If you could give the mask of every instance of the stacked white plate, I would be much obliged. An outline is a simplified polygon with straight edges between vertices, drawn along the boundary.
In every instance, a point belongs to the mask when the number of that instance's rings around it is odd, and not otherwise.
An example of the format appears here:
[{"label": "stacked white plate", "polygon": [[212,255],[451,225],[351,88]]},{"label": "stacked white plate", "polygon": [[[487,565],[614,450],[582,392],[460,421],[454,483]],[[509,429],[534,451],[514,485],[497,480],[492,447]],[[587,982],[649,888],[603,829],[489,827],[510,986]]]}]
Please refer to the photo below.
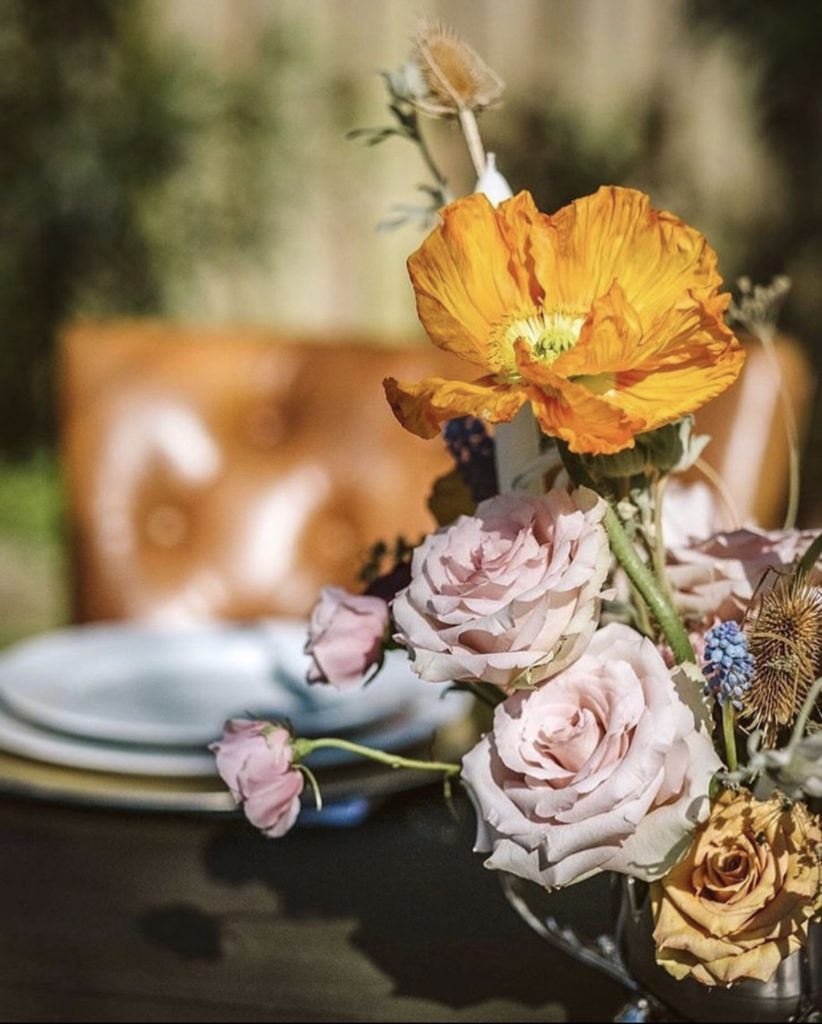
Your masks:
[{"label": "stacked white plate", "polygon": [[[0,751],[36,761],[87,771],[192,780],[215,775],[214,758],[207,749],[229,717],[263,717],[289,721],[298,736],[336,735],[385,750],[402,751],[423,745],[439,727],[465,716],[466,696],[455,693],[443,694],[444,687],[418,681],[401,652],[390,652],[378,677],[364,688],[348,693],[304,682],[308,660],[302,651],[307,631],[305,622],[276,620],[252,625],[217,624],[183,629],[119,623],[71,628],[43,635],[9,650],[0,659]],[[353,755],[332,748],[318,751],[311,763],[318,768],[333,768],[352,763]]]}]

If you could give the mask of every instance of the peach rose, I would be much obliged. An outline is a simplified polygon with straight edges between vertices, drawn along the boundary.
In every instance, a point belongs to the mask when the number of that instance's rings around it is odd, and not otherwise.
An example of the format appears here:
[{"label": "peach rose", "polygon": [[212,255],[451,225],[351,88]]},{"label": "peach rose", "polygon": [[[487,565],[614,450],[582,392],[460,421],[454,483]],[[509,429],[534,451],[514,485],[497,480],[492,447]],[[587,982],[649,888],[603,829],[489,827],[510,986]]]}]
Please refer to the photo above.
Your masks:
[{"label": "peach rose", "polygon": [[538,689],[519,692],[496,707],[492,731],[463,758],[463,779],[478,809],[477,851],[492,852],[485,866],[505,870],[547,886],[566,886],[599,870],[612,870],[648,880],[662,876],[674,862],[703,814],[707,814],[709,780],[721,766],[711,742],[677,692],[669,672],[653,643],[623,624],[610,624],[596,633],[581,658]]},{"label": "peach rose", "polygon": [[685,857],[659,882],[652,887],[657,962],[679,981],[689,975],[706,986],[728,985],[746,977],[767,982],[785,957],[799,948],[806,940],[810,918],[821,908],[820,823],[800,804],[792,804],[779,797],[760,803],[748,791],[724,791]]},{"label": "peach rose", "polygon": [[428,681],[484,681],[508,690],[546,680],[582,653],[595,629],[599,615],[601,593],[610,563],[610,551],[602,521],[605,505],[592,491],[555,489],[538,498],[518,491],[482,501],[473,516],[461,516],[455,523],[427,537],[413,554],[411,584],[397,596],[392,607],[400,641],[409,649],[415,673]]}]

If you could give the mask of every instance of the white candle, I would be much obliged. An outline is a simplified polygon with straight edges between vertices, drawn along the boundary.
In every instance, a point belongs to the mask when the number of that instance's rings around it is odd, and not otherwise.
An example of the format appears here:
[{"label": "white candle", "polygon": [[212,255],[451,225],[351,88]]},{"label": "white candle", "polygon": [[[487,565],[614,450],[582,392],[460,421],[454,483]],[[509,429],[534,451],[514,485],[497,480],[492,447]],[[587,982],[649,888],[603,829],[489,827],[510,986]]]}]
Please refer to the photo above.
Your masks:
[{"label": "white candle", "polygon": [[535,494],[542,493],[542,479],[538,473],[529,481],[524,483],[518,479],[525,469],[540,456],[540,431],[529,406],[525,405],[510,423],[500,423],[495,428],[495,456],[499,489],[501,493],[512,490],[516,482],[517,489],[526,490]]},{"label": "white candle", "polygon": [[[511,422],[497,425],[495,431],[495,456],[499,488],[501,493],[512,490],[516,481],[517,487],[534,493],[542,493],[541,480],[538,476],[527,483],[518,480],[523,471],[540,455],[540,433],[529,406],[524,406]],[[484,193],[494,206],[512,196],[511,188],[497,168],[494,153],[487,153],[486,169],[475,184],[475,192]]]},{"label": "white candle", "polygon": [[496,167],[495,153],[488,152],[486,160],[486,168],[475,184],[474,192],[485,194],[494,206],[512,197],[513,193],[507,181]]}]

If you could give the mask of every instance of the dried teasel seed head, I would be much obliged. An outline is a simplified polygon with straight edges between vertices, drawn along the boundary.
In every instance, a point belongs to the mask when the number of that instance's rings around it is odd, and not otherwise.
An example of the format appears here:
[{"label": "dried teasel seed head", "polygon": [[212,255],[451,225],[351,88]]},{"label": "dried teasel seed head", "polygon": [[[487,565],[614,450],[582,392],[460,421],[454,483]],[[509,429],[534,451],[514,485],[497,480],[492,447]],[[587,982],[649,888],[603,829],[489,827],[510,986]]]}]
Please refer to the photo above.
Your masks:
[{"label": "dried teasel seed head", "polygon": [[772,747],[779,740],[779,732],[790,727],[801,709],[809,691],[822,668],[822,589],[810,586],[805,575],[798,574],[781,580],[761,598],[755,620],[749,634],[748,646],[755,665],[753,682],[744,699],[741,722],[747,728],[761,730],[765,747]]},{"label": "dried teasel seed head", "polygon": [[468,109],[475,113],[496,103],[502,95],[504,84],[499,77],[482,59],[451,27],[438,22],[422,21],[414,35],[412,59],[419,69],[425,82],[426,92],[413,101],[422,111],[433,116],[457,116]]}]

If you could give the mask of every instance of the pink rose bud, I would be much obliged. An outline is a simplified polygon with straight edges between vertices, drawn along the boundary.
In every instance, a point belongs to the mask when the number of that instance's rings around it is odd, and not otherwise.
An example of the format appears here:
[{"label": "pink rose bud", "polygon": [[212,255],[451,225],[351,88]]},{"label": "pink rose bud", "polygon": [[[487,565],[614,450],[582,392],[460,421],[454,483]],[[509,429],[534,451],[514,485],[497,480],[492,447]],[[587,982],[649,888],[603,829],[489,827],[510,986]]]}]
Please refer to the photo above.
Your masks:
[{"label": "pink rose bud", "polygon": [[610,564],[610,551],[602,520],[606,506],[592,491],[555,489],[540,498],[516,491],[483,501],[472,516],[461,516],[454,524],[428,536],[413,554],[410,585],[394,599],[392,608],[399,639],[410,651],[413,669],[424,681],[486,681],[509,691],[545,680],[582,654],[598,622],[603,587]]},{"label": "pink rose bud", "polygon": [[389,618],[388,604],[381,598],[365,595],[353,595],[338,587],[325,587],[311,614],[306,652],[311,658],[306,680],[310,683],[328,683],[340,690],[351,689],[360,684],[368,671],[379,662]]},{"label": "pink rose bud", "polygon": [[610,624],[597,632],[582,657],[539,689],[519,692],[496,707],[492,730],[463,759],[463,779],[478,809],[477,850],[490,853],[485,866],[505,870],[548,887],[568,885],[598,871],[611,870],[649,881],[663,876],[681,854],[682,844],[709,810],[708,791],[711,778],[721,766],[709,736],[681,697],[669,672],[653,643],[623,624]]},{"label": "pink rose bud", "polygon": [[288,730],[265,721],[233,719],[226,723],[221,739],[209,747],[215,753],[218,772],[230,789],[235,801],[242,806],[247,819],[266,835],[273,838],[282,836],[295,824],[300,808],[300,795],[304,786],[304,775],[292,763],[292,737]]}]

